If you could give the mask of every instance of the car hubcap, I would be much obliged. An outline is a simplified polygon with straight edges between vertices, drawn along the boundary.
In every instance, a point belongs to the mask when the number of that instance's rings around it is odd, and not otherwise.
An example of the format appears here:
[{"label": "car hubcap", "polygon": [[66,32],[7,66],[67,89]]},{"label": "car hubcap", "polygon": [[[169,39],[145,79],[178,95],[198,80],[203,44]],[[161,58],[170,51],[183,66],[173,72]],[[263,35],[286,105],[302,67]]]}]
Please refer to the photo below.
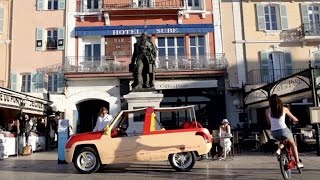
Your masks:
[{"label": "car hubcap", "polygon": [[96,163],[96,159],[95,155],[91,152],[83,152],[80,154],[79,155],[77,159],[77,163],[79,168],[84,171],[89,171],[93,169],[95,167]]},{"label": "car hubcap", "polygon": [[189,152],[185,153],[178,153],[173,155],[174,161],[173,161],[176,167],[178,167],[182,169],[184,169],[190,166],[192,162],[192,154]]}]

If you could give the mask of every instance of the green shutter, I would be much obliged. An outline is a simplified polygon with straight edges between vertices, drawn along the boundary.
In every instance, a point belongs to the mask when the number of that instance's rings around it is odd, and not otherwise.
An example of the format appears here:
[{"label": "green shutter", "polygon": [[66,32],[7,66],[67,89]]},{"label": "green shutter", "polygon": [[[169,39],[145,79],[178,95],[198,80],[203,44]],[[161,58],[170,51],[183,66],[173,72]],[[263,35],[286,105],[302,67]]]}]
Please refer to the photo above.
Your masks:
[{"label": "green shutter", "polygon": [[32,72],[31,75],[31,85],[30,92],[32,93],[37,92],[37,72]]},{"label": "green shutter", "polygon": [[58,73],[57,77],[58,75],[58,82],[57,85],[58,83],[57,92],[59,93],[63,93],[64,91],[64,74],[62,73]]},{"label": "green shutter", "polygon": [[300,6],[301,15],[302,23],[304,26],[304,31],[308,31],[310,30],[309,19],[308,5],[304,3],[301,3]]},{"label": "green shutter", "polygon": [[286,75],[288,76],[293,74],[292,71],[292,57],[291,53],[287,52],[285,54],[284,52],[285,62]]},{"label": "green shutter", "polygon": [[18,90],[17,87],[17,73],[11,73],[10,82],[10,86],[11,90],[17,91]]},{"label": "green shutter", "polygon": [[0,7],[0,34],[4,33],[4,29],[5,23],[4,18],[5,14],[3,13],[5,13],[5,9],[2,7]]},{"label": "green shutter", "polygon": [[36,51],[42,51],[44,49],[43,46],[44,45],[43,41],[44,37],[43,39],[44,28],[36,28]]},{"label": "green shutter", "polygon": [[37,75],[36,84],[37,88],[37,92],[42,93],[44,92],[44,73],[38,73]]},{"label": "green shutter", "polygon": [[65,9],[65,0],[59,0],[58,7],[58,9]]},{"label": "green shutter", "polygon": [[99,0],[98,4],[99,2],[98,7],[100,9],[101,9],[103,4],[103,0]]},{"label": "green shutter", "polygon": [[258,30],[266,30],[266,23],[265,19],[264,6],[263,4],[256,4],[256,12],[257,16]]},{"label": "green shutter", "polygon": [[282,30],[288,30],[288,23],[287,10],[286,5],[280,5],[280,12],[281,22],[281,26]]},{"label": "green shutter", "polygon": [[270,81],[269,74],[269,53],[267,52],[260,52],[260,58],[261,74],[261,78],[262,82],[266,83]]},{"label": "green shutter", "polygon": [[40,10],[44,10],[44,0],[37,0],[37,10],[42,11]]},{"label": "green shutter", "polygon": [[64,50],[64,43],[65,31],[64,27],[60,28],[58,30],[58,49],[60,50]]},{"label": "green shutter", "polygon": [[315,51],[317,52],[313,52],[314,60],[314,65],[318,67],[320,67],[320,51]]}]

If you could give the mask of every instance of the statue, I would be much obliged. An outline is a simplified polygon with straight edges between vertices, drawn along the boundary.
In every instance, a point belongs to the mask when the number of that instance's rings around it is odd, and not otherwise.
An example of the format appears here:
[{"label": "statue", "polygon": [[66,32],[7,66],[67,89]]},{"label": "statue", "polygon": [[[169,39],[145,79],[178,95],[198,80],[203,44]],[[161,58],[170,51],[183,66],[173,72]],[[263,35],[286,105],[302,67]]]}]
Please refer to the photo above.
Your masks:
[{"label": "statue", "polygon": [[157,54],[157,49],[155,45],[148,39],[147,33],[142,33],[140,39],[137,43],[134,44],[134,51],[131,60],[131,64],[129,64],[129,71],[133,73],[134,82],[131,84],[133,90],[137,90],[152,89],[154,88],[155,74],[155,62]]}]

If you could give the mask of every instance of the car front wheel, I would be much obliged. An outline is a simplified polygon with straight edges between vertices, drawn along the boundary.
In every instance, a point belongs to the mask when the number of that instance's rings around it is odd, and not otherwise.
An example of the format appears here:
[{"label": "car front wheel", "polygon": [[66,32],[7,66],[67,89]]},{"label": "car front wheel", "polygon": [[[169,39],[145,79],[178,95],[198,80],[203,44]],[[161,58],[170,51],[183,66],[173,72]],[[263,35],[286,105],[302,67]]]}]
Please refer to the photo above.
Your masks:
[{"label": "car front wheel", "polygon": [[99,158],[96,151],[92,148],[90,147],[84,147],[79,151],[77,152],[74,163],[75,168],[81,173],[86,174],[88,174],[96,172],[99,168],[101,164]]},{"label": "car front wheel", "polygon": [[183,172],[188,171],[193,168],[194,165],[196,160],[196,157],[194,152],[182,152],[180,153],[170,154],[169,156],[169,160],[170,164],[176,171]]}]

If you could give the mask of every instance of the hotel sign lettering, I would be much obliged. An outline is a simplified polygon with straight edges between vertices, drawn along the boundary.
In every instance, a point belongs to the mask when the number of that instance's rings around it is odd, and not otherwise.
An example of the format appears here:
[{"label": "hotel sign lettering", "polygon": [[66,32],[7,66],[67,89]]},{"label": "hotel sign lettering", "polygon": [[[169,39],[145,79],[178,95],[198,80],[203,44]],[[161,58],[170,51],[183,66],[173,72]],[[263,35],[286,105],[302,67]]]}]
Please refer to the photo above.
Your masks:
[{"label": "hotel sign lettering", "polygon": [[116,30],[112,30],[112,35],[138,35],[145,31],[150,34],[162,34],[175,33],[179,33],[179,29],[177,28],[158,28],[154,29],[146,29],[148,30],[140,29],[132,29]]}]

